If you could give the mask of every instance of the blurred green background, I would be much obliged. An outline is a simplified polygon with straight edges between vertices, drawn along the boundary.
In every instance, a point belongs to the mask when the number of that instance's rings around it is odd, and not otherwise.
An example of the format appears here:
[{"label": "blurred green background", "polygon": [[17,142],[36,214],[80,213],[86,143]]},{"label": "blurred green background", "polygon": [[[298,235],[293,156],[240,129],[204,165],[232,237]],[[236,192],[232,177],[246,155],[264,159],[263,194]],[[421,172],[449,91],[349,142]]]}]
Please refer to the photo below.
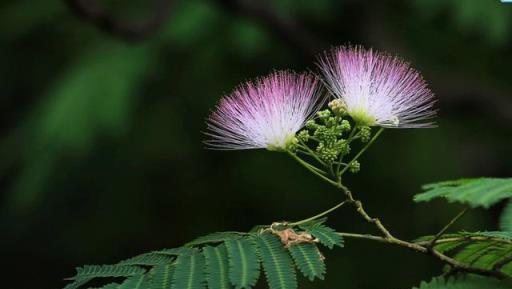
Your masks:
[{"label": "blurred green background", "polygon": [[[249,230],[253,225],[308,217],[337,203],[342,197],[282,154],[260,150],[228,152],[204,150],[204,120],[222,95],[228,93],[240,82],[278,69],[315,70],[314,55],[332,46],[350,43],[363,45],[403,56],[422,72],[439,99],[439,128],[420,130],[388,130],[362,160],[362,171],[346,180],[358,197],[365,201],[369,213],[380,216],[397,235],[406,239],[435,232],[461,208],[441,202],[412,204],[412,197],[424,183],[452,178],[478,176],[511,176],[512,155],[512,86],[510,70],[512,66],[512,4],[503,4],[496,0],[420,0],[398,1],[280,0],[272,1],[242,0],[175,0],[165,14],[167,1],[81,1],[104,6],[100,17],[83,14],[70,0],[3,0],[0,5],[1,179],[0,244],[5,288],[31,289],[62,288],[76,265],[110,263],[150,250],[178,246],[204,233],[226,230]],[[328,269],[326,281],[312,283],[304,279],[299,288],[407,288],[440,272],[440,264],[426,256],[366,241],[346,240],[346,248],[326,253]],[[471,230],[495,229],[500,206],[488,211],[473,210],[456,227]],[[373,231],[348,209],[332,215],[328,224],[348,233]],[[139,24],[157,19],[143,33],[124,33],[111,23]]]}]

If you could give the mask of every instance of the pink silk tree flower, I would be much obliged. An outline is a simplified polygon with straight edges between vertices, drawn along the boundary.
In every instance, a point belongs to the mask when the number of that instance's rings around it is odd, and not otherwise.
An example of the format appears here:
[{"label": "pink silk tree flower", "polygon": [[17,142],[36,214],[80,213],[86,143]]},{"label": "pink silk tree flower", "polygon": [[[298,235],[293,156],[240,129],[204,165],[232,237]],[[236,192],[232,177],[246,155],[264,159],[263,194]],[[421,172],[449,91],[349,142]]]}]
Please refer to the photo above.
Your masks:
[{"label": "pink silk tree flower", "polygon": [[218,149],[248,149],[265,148],[269,150],[285,150],[294,140],[295,134],[304,126],[305,122],[312,118],[324,102],[325,98],[321,96],[318,80],[311,74],[298,74],[286,71],[279,71],[265,77],[250,81],[238,87],[229,95],[222,98],[216,108],[207,121],[208,132],[206,134],[212,138],[205,142],[209,148]]},{"label": "pink silk tree flower", "polygon": [[354,47],[342,47],[334,49],[321,57],[319,64],[325,77],[329,89],[334,96],[342,101],[347,112],[358,125],[377,126],[393,128],[415,128],[434,127],[434,123],[429,120],[435,116],[436,112],[433,108],[435,101],[433,94],[420,74],[406,62],[398,58],[371,50],[367,50],[359,46]]}]

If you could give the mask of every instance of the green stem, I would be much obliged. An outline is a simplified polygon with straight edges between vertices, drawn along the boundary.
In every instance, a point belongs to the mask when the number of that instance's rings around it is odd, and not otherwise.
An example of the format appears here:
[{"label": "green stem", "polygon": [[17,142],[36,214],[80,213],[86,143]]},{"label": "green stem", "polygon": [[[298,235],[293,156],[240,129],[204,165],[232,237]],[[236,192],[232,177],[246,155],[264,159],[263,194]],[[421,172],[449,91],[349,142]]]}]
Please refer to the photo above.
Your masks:
[{"label": "green stem", "polygon": [[348,165],[341,170],[338,174],[338,178],[340,178],[350,167],[352,163],[362,156],[365,151],[371,146],[384,130],[384,128],[380,128],[378,131],[372,138],[356,155],[348,164]]},{"label": "green stem", "polygon": [[[356,133],[358,129],[358,128],[356,125],[352,130],[347,139],[347,145],[351,145],[349,144],[354,140],[354,136]],[[339,158],[338,159],[338,164],[336,168],[336,176],[338,176],[340,172],[342,164],[343,157],[344,156],[340,154]]]},{"label": "green stem", "polygon": [[312,217],[300,221],[289,223],[288,225],[292,226],[296,226],[312,221],[322,217],[330,213],[335,210],[344,205],[347,201],[343,201],[335,206]]},{"label": "green stem", "polygon": [[338,185],[336,182],[325,176],[317,171],[317,170],[321,170],[311,165],[303,160],[294,153],[290,151],[287,151],[288,154],[298,162],[311,172],[325,181],[337,187]]},{"label": "green stem", "polygon": [[306,150],[308,152],[304,154],[306,154],[312,157],[318,162],[325,167],[326,165],[326,163],[320,159],[314,151],[309,148],[306,144],[301,141],[299,147]]}]

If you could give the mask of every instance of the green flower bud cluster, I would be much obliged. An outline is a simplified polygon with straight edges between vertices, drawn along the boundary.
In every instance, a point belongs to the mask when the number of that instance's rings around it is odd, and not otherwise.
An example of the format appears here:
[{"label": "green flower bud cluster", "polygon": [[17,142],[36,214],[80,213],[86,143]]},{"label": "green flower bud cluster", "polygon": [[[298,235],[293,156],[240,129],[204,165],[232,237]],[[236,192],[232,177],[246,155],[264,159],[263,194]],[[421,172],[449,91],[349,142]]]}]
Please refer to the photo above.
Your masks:
[{"label": "green flower bud cluster", "polygon": [[343,134],[350,131],[352,127],[349,121],[342,119],[341,116],[334,114],[331,110],[328,109],[317,112],[317,120],[311,120],[307,122],[305,126],[306,128],[298,133],[297,136],[298,141],[304,143],[312,139],[318,142],[315,151],[320,159],[328,163],[333,163],[338,159],[340,155],[347,155],[350,151],[350,147],[346,139],[342,138]]},{"label": "green flower bud cluster", "polygon": [[[371,128],[367,126],[358,126],[354,129],[351,123],[348,119],[344,119],[347,115],[345,103],[341,100],[337,99],[329,103],[329,109],[318,111],[316,119],[307,121],[305,125],[305,129],[301,130],[294,138],[295,142],[289,144],[294,148],[319,160],[324,166],[337,169],[339,173],[345,164],[345,170],[355,173],[360,171],[360,163],[356,160],[347,163],[346,165],[343,161],[344,157],[351,153],[351,144],[355,139],[359,140],[363,143],[369,143],[372,134]],[[314,142],[317,145],[311,146]]]},{"label": "green flower bud cluster", "polygon": [[362,142],[365,143],[369,142],[369,141],[371,137],[371,128],[367,126],[365,126],[360,128],[359,135],[361,139]]},{"label": "green flower bud cluster", "polygon": [[335,115],[338,116],[342,117],[346,115],[347,113],[347,107],[344,101],[340,99],[336,99],[329,102],[328,106]]},{"label": "green flower bud cluster", "polygon": [[360,171],[360,163],[356,160],[352,162],[349,165],[349,169],[351,173],[356,173]]}]

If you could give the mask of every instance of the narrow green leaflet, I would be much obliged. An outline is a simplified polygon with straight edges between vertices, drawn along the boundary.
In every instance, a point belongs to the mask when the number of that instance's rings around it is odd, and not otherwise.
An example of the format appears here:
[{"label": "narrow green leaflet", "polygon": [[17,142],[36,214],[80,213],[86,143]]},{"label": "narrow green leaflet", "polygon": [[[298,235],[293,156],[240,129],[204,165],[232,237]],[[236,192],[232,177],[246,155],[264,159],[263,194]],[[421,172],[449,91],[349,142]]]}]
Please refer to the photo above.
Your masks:
[{"label": "narrow green leaflet", "polygon": [[451,181],[440,182],[423,186],[424,192],[414,196],[414,202],[420,202],[429,201],[436,198],[444,198],[451,202],[457,202],[470,205],[472,207],[482,207],[487,208],[505,199],[512,197],[512,178],[479,178],[477,179],[466,179]]},{"label": "narrow green leaflet", "polygon": [[231,286],[228,275],[229,267],[227,250],[224,244],[214,247],[207,246],[203,248],[203,253],[205,257],[206,263],[206,278],[209,289],[226,289],[231,288]]},{"label": "narrow green leaflet", "polygon": [[147,275],[136,275],[128,278],[118,287],[116,288],[121,289],[145,289],[148,287],[149,283],[147,279]]},{"label": "narrow green leaflet", "polygon": [[152,253],[157,254],[161,254],[173,256],[177,256],[183,254],[191,254],[193,251],[193,249],[184,247],[180,247],[178,248],[164,249],[157,251],[152,252]]},{"label": "narrow green leaflet", "polygon": [[173,274],[174,269],[174,265],[170,264],[166,264],[168,265],[158,265],[154,267],[153,272],[153,276],[151,280],[151,284],[150,289],[170,289],[171,287],[171,282]]},{"label": "narrow green leaflet", "polygon": [[260,256],[270,289],[295,289],[298,287],[293,261],[284,248],[279,238],[271,234],[266,233],[256,237]]},{"label": "narrow green leaflet", "polygon": [[247,238],[235,239],[230,239],[225,242],[229,258],[229,278],[232,284],[237,288],[250,288],[254,286],[260,274],[260,266],[254,241],[250,238],[246,237]]},{"label": "narrow green leaflet", "polygon": [[170,263],[173,259],[172,257],[164,254],[150,253],[146,253],[148,254],[142,254],[131,258],[120,262],[118,265],[142,265],[147,266],[164,265]]},{"label": "narrow green leaflet", "polygon": [[296,265],[306,278],[312,281],[316,278],[323,280],[326,272],[326,268],[321,254],[316,245],[307,243],[300,243],[292,246],[288,249]]},{"label": "narrow green leaflet", "polygon": [[70,278],[70,280],[74,280],[94,278],[101,277],[125,277],[144,274],[146,270],[140,267],[135,266],[113,265],[87,265],[76,269],[77,273],[74,277]]},{"label": "narrow green leaflet", "polygon": [[117,283],[113,282],[115,283],[109,283],[104,285],[100,287],[90,288],[88,289],[120,289],[118,288],[122,285]]},{"label": "narrow green leaflet", "polygon": [[419,287],[415,287],[412,289],[510,289],[511,285],[506,282],[501,282],[498,280],[489,278],[485,278],[471,275],[465,278],[452,279],[446,280],[440,277],[432,279],[430,282],[422,282]]},{"label": "narrow green leaflet", "polygon": [[[492,269],[498,267],[504,273],[512,277],[512,232],[498,232],[464,232],[457,234],[451,234],[448,236],[444,236],[437,241],[434,247],[437,250],[446,254],[453,252],[453,258],[458,261],[476,267],[484,269]],[[432,240],[432,236],[422,238],[422,242]]]},{"label": "narrow green leaflet", "polygon": [[234,232],[217,232],[211,234],[199,237],[192,241],[187,244],[187,246],[194,246],[202,244],[211,243],[218,243],[223,242],[229,239],[242,237],[243,235],[242,233]]},{"label": "narrow green leaflet", "polygon": [[335,246],[343,247],[343,240],[341,236],[336,233],[333,229],[326,226],[322,224],[316,224],[309,226],[303,226],[305,225],[299,226],[304,230],[319,240],[321,244],[331,249]]},{"label": "narrow green leaflet", "polygon": [[76,289],[80,287],[88,282],[94,278],[80,278],[82,279],[78,279],[68,284],[63,288],[65,289]]},{"label": "narrow green leaflet", "polygon": [[204,289],[205,282],[204,269],[204,256],[198,250],[194,250],[193,252],[185,254],[179,256],[176,261],[175,269],[172,280],[172,288],[185,289]]},{"label": "narrow green leaflet", "polygon": [[503,231],[512,232],[512,200],[510,200],[505,207],[500,217],[500,227]]}]

